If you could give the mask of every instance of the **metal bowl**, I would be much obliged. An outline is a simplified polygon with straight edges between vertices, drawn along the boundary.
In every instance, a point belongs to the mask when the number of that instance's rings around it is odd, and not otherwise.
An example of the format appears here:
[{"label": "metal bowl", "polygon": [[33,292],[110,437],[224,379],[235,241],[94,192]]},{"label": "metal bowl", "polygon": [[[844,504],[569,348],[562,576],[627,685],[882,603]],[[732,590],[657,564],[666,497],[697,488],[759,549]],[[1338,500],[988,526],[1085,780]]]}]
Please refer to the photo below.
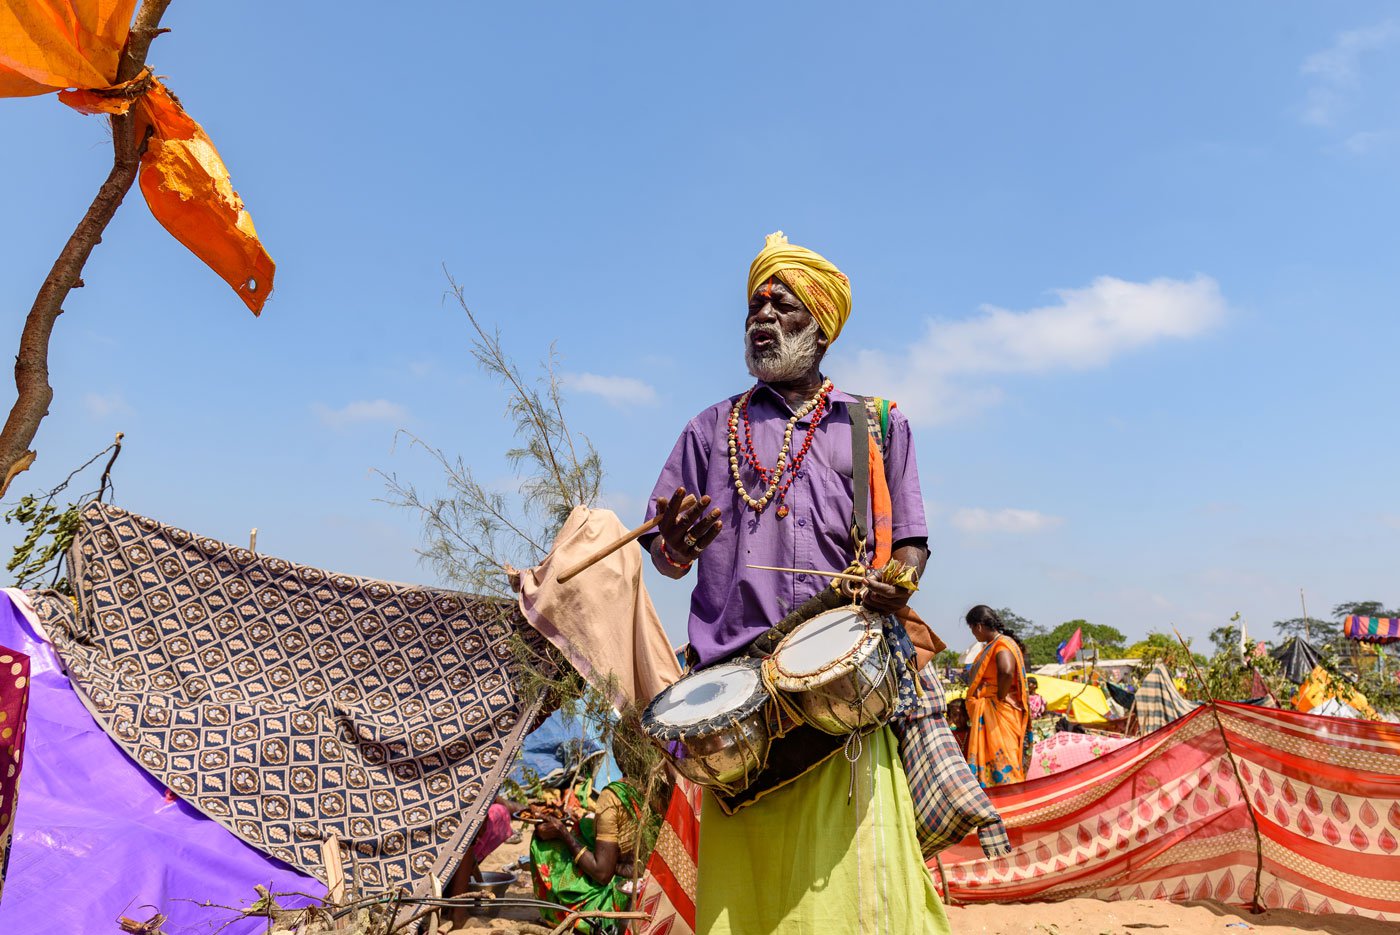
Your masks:
[{"label": "metal bowl", "polygon": [[498,899],[504,897],[510,887],[518,881],[518,874],[495,871],[481,871],[482,880],[478,881],[469,881],[467,888],[468,894],[489,894]]}]

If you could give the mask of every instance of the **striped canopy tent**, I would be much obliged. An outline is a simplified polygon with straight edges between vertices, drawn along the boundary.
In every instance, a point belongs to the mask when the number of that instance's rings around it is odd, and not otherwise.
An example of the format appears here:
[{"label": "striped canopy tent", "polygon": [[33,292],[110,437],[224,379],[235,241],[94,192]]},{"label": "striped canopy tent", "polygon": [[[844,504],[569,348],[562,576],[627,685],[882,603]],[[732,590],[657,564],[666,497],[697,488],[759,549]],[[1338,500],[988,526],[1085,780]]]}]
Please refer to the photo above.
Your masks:
[{"label": "striped canopy tent", "polygon": [[1386,617],[1349,615],[1345,619],[1343,627],[1344,635],[1349,639],[1377,644],[1387,644],[1400,642],[1400,617],[1394,616]]}]

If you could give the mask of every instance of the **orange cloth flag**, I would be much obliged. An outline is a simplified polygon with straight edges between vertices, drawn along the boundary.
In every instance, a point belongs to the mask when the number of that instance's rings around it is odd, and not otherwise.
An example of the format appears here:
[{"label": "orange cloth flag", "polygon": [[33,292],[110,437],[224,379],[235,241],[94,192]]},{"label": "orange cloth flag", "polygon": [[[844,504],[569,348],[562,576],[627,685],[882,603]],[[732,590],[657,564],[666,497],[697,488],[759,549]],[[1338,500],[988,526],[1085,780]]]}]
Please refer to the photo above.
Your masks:
[{"label": "orange cloth flag", "polygon": [[34,96],[69,88],[105,88],[113,83],[137,0],[8,0],[0,6],[0,97]]},{"label": "orange cloth flag", "polygon": [[123,114],[134,107],[139,135],[152,130],[142,161],[140,184],[149,208],[162,226],[229,284],[254,314],[259,314],[272,288],[275,265],[258,239],[252,220],[232,186],[226,167],[200,125],[186,114],[175,96],[147,72],[121,85],[114,85],[120,56],[128,34],[136,0],[9,0],[0,7],[0,97],[29,96],[60,91],[59,100],[82,113]]}]

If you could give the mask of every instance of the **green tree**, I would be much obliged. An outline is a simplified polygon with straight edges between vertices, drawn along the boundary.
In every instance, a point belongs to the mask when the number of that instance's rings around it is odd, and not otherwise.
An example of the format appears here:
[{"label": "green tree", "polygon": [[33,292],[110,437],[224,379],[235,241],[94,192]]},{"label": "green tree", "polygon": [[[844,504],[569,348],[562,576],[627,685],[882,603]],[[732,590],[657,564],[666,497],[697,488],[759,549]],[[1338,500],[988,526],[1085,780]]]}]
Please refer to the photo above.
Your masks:
[{"label": "green tree", "polygon": [[1078,629],[1082,629],[1083,647],[1080,657],[1090,648],[1091,642],[1098,648],[1101,657],[1108,658],[1119,656],[1124,650],[1126,638],[1122,632],[1111,626],[1091,623],[1081,619],[1063,622],[1047,633],[1035,634],[1023,639],[1026,644],[1028,661],[1031,666],[1043,665],[1058,662],[1056,654],[1059,644],[1065,641]]},{"label": "green tree", "polygon": [[1241,631],[1239,627],[1231,623],[1213,629],[1209,634],[1208,638],[1217,653],[1234,650],[1238,655],[1238,648],[1240,644]]},{"label": "green tree", "polygon": [[1038,635],[1044,632],[1042,628],[1029,619],[1020,615],[1010,608],[1004,607],[996,610],[997,615],[1002,621],[1004,625],[1013,631],[1024,640],[1028,636]]},{"label": "green tree", "polygon": [[1146,638],[1131,645],[1123,652],[1126,658],[1140,659],[1145,670],[1161,662],[1174,672],[1180,669],[1189,668],[1192,660],[1199,664],[1206,664],[1206,657],[1202,654],[1189,652],[1175,636],[1153,631]]},{"label": "green tree", "polygon": [[1315,633],[1318,639],[1322,638],[1328,624],[1318,618],[1302,617],[1276,621],[1272,624],[1283,640],[1294,636],[1311,638]]},{"label": "green tree", "polygon": [[509,575],[514,569],[532,567],[543,560],[560,528],[576,505],[595,506],[604,474],[600,457],[588,438],[574,433],[566,420],[562,387],[553,350],[541,364],[538,376],[524,374],[502,346],[499,331],[487,331],[468,307],[462,287],[449,276],[450,294],[461,307],[477,335],[470,349],[479,366],[507,389],[504,424],[510,428],[516,443],[505,455],[517,473],[515,492],[503,492],[493,479],[480,479],[464,457],[452,456],[410,435],[413,445],[426,451],[442,469],[448,492],[427,491],[382,471],[389,493],[388,503],[418,512],[423,521],[425,546],[418,553],[445,581],[471,593],[500,598],[507,614],[512,613],[515,601]]},{"label": "green tree", "polygon": [[1399,616],[1400,611],[1394,611],[1386,610],[1383,604],[1377,601],[1354,601],[1339,604],[1334,607],[1332,613],[1334,618],[1339,621],[1343,621],[1347,616],[1353,615],[1365,617],[1373,616],[1380,617]]},{"label": "green tree", "polygon": [[[1187,696],[1195,700],[1244,701],[1254,696],[1256,671],[1264,683],[1267,692],[1286,705],[1295,687],[1284,678],[1278,663],[1266,655],[1242,659],[1236,647],[1228,647],[1213,656],[1208,662],[1202,661],[1196,667],[1189,670],[1186,681],[1188,686]],[[1202,686],[1197,672],[1206,681]]]},{"label": "green tree", "polygon": [[[494,608],[502,621],[518,615],[512,581],[518,570],[540,563],[559,529],[576,506],[596,504],[603,476],[602,460],[588,439],[571,431],[566,418],[562,386],[552,350],[535,375],[522,371],[503,347],[498,331],[485,329],[468,307],[462,288],[449,277],[450,295],[461,307],[476,334],[470,349],[480,367],[505,388],[504,423],[515,439],[505,455],[517,472],[515,491],[503,490],[494,480],[479,478],[465,458],[448,454],[414,439],[442,468],[446,490],[422,489],[384,473],[389,502],[420,514],[425,543],[419,555],[446,580],[474,594],[497,598]],[[516,688],[522,697],[544,696],[550,704],[583,718],[618,759],[638,764],[630,774],[647,780],[640,823],[646,828],[666,804],[662,793],[667,781],[659,749],[641,731],[640,710],[614,711],[615,677],[611,674],[591,685],[552,647],[518,635],[512,641]],[[639,869],[652,842],[650,833],[640,837],[631,861]]]},{"label": "green tree", "polygon": [[934,662],[940,669],[949,666],[957,666],[960,664],[961,654],[955,650],[951,649],[946,649],[935,656]]}]

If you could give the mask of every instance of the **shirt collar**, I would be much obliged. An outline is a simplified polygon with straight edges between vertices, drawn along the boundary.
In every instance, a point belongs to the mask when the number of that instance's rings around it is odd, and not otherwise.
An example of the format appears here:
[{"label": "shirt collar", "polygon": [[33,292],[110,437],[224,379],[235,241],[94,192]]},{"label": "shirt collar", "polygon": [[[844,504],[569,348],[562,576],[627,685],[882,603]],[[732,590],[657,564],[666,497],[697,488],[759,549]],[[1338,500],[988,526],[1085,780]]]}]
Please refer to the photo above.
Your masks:
[{"label": "shirt collar", "polygon": [[[756,384],[755,395],[763,394],[768,396],[773,401],[790,412],[792,411],[783,396],[766,381],[759,380]],[[850,403],[856,401],[853,396],[843,391],[838,387],[834,387],[828,399],[832,402]]]}]

